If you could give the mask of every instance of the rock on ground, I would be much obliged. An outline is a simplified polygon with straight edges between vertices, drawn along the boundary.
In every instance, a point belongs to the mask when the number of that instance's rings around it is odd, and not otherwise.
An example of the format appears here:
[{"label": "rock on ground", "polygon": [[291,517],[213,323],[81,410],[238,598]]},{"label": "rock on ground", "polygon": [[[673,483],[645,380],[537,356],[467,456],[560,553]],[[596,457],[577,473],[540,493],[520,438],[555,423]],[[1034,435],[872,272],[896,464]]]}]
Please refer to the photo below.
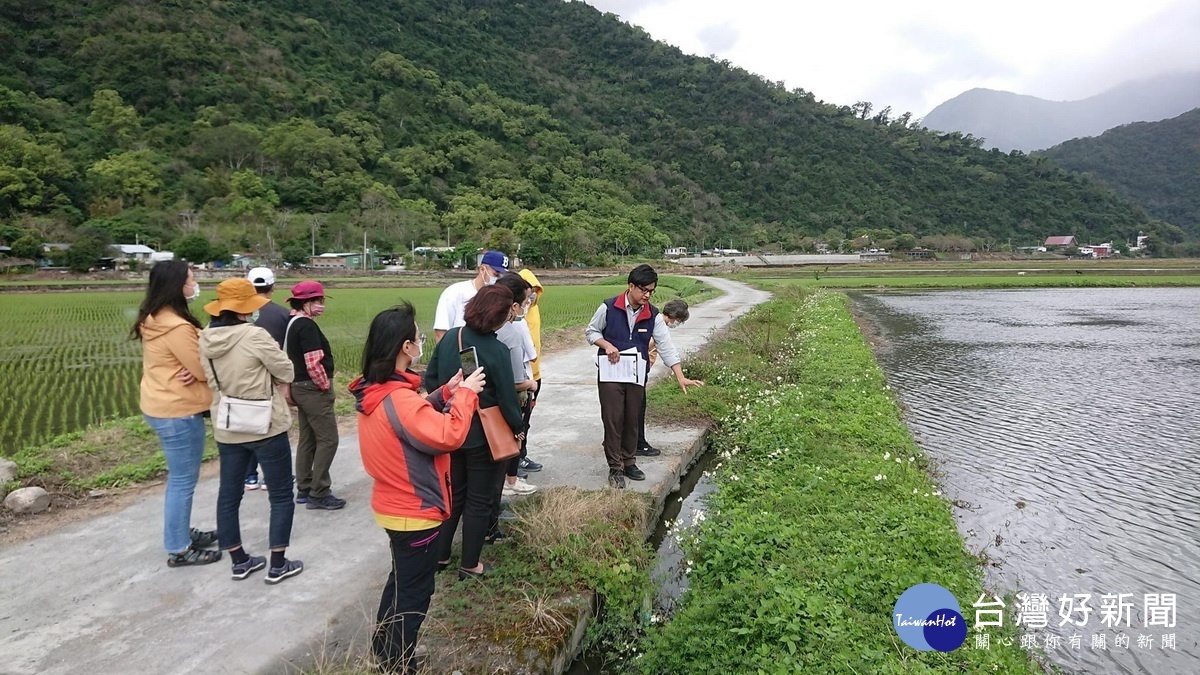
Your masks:
[{"label": "rock on ground", "polygon": [[0,458],[0,484],[2,484],[12,480],[16,477],[17,469],[18,468],[16,463],[10,460]]},{"label": "rock on ground", "polygon": [[4,506],[16,514],[27,514],[43,512],[49,508],[51,499],[46,490],[40,487],[26,487],[15,490],[4,499]]}]

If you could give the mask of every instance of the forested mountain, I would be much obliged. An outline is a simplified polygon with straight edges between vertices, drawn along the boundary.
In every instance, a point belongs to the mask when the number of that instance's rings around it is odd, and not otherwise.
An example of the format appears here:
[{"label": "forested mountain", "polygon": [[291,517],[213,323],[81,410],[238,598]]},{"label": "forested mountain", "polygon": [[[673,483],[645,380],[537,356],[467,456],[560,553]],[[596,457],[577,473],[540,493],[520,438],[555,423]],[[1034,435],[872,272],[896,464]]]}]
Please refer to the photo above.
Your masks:
[{"label": "forested mountain", "polygon": [[516,249],[538,262],[568,263],[605,253],[653,252],[665,244],[803,247],[812,235],[834,240],[869,232],[879,241],[899,234],[972,236],[982,246],[1039,241],[1048,234],[1072,233],[1083,239],[1125,238],[1156,224],[1108,189],[1036,157],[982,150],[970,135],[928,133],[867,105],[833,107],[722,62],[688,56],[581,2],[550,0],[356,0],[192,0],[130,1],[8,0],[0,12],[0,237],[31,230],[42,240],[108,236],[165,246],[185,235],[270,256],[303,257],[315,236],[317,250],[354,248],[366,233],[372,245],[403,250],[411,243],[472,242]]},{"label": "forested mountain", "polygon": [[956,131],[984,139],[984,147],[1009,151],[1014,149],[1026,152],[1048,148],[1071,139],[1096,136],[1113,127],[1134,122],[1163,120],[1200,106],[1200,72],[1188,72],[1129,82],[1087,99],[1072,101],[1051,101],[1031,96],[985,89],[972,89],[939,105],[921,120],[924,127],[941,132]]},{"label": "forested mountain", "polygon": [[1131,124],[1115,128],[1096,138],[1076,139],[1039,153],[1068,169],[1088,174],[1113,187],[1118,193],[1143,206],[1150,214],[1180,227],[1192,238],[1200,236],[1200,108],[1169,120]]}]

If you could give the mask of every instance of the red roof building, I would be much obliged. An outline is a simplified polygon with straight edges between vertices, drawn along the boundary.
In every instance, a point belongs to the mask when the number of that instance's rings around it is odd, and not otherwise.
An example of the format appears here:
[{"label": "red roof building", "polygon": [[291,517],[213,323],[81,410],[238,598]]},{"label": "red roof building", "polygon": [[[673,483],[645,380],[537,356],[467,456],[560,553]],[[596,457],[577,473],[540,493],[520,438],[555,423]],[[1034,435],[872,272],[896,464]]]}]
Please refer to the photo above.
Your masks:
[{"label": "red roof building", "polygon": [[1070,247],[1078,245],[1074,236],[1052,236],[1047,238],[1043,245],[1048,248],[1053,247]]}]

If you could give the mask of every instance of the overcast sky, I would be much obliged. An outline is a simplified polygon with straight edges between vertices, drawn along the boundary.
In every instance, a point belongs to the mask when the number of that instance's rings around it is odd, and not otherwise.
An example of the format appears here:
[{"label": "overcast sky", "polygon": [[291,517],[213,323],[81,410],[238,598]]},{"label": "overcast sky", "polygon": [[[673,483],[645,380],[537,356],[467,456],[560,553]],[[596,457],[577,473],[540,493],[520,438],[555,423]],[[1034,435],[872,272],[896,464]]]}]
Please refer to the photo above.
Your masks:
[{"label": "overcast sky", "polygon": [[985,2],[974,0],[859,0],[851,2],[807,2],[776,0],[584,0],[596,8],[613,13],[687,53],[722,58],[763,77],[812,92],[821,101],[848,105],[860,100],[873,101],[876,111],[890,104],[895,114],[910,111],[921,118],[939,103],[977,86],[1056,100],[1075,100],[1092,96],[1128,80],[1172,72],[1200,69],[1200,0],[1012,0]]}]

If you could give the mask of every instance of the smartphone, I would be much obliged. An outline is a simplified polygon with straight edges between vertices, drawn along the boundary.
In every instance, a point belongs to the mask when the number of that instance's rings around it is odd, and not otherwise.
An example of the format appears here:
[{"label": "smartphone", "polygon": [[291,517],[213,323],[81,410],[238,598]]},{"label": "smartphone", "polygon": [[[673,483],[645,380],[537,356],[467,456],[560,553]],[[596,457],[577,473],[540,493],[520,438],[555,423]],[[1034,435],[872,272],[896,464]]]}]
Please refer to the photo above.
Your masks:
[{"label": "smartphone", "polygon": [[461,366],[464,378],[471,376],[479,366],[478,363],[476,348],[472,346],[464,349],[459,352]]}]

